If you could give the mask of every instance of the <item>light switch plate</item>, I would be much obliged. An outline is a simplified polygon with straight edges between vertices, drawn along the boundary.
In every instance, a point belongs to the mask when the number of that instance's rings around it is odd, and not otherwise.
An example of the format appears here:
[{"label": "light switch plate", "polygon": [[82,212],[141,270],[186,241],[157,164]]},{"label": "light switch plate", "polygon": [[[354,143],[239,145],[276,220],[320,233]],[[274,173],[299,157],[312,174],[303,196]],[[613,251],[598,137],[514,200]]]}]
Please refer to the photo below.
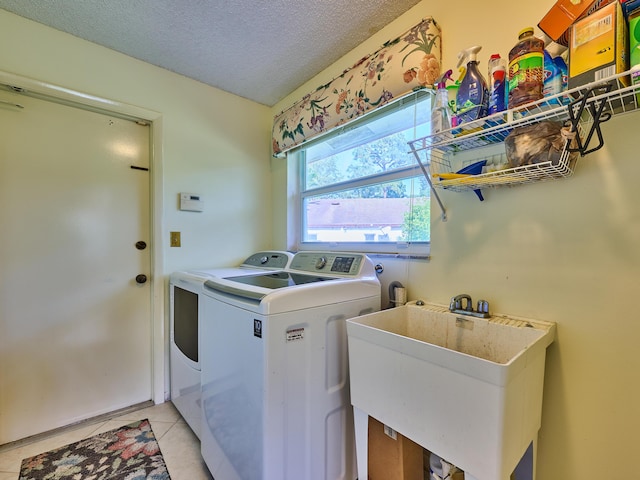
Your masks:
[{"label": "light switch plate", "polygon": [[170,247],[181,247],[181,233],[179,232],[170,232]]}]

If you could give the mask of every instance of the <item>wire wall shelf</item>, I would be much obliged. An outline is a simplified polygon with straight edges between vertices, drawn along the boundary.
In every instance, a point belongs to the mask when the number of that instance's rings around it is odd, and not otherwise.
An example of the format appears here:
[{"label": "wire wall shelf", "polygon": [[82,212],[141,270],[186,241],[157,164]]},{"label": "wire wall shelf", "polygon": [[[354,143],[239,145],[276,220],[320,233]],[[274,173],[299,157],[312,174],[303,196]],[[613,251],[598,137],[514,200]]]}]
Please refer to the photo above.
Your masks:
[{"label": "wire wall shelf", "polygon": [[[429,183],[435,188],[456,191],[478,191],[485,188],[512,186],[572,176],[578,158],[601,148],[604,144],[600,124],[613,116],[636,111],[640,106],[640,84],[632,85],[629,71],[586,85],[575,88],[551,97],[487,117],[432,135],[410,141],[409,145]],[[456,156],[464,152],[478,149],[476,160],[488,159],[488,164],[509,164],[504,146],[501,151],[499,147],[513,130],[524,126],[536,124],[545,120],[561,122],[576,134],[574,140],[566,140],[559,157],[552,161],[537,163],[481,173],[477,175],[459,176],[452,175],[459,167]],[[498,145],[488,157],[482,147]]]}]

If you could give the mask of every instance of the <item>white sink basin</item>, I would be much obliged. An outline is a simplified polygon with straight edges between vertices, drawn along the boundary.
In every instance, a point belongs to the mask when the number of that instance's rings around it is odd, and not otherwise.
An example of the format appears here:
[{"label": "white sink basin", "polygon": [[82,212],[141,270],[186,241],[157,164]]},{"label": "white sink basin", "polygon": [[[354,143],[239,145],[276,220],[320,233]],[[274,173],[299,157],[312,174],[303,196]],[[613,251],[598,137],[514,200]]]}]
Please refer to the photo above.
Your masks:
[{"label": "white sink basin", "polygon": [[[555,324],[499,315],[486,319],[450,313],[446,307],[428,304],[421,307],[411,303],[405,306],[347,320],[352,405],[382,422],[464,470],[468,477],[483,480],[507,480],[530,443],[535,442],[540,425],[546,348],[555,338]],[[362,473],[359,461],[359,478],[366,478]],[[359,460],[361,446],[357,444]]]}]

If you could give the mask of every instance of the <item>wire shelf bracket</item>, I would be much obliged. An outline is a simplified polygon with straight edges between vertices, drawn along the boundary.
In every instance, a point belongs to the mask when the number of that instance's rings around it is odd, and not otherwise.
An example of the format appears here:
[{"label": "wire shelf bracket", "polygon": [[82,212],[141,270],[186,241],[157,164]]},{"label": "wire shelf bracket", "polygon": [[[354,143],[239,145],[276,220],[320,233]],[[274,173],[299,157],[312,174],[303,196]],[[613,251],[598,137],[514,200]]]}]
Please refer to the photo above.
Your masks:
[{"label": "wire shelf bracket", "polygon": [[[591,126],[583,141],[580,135],[576,135],[576,141],[578,146],[574,148],[567,147],[569,152],[579,152],[582,157],[596,151],[604,146],[604,141],[600,127],[600,124],[611,119],[612,115],[611,111],[603,111],[607,106],[607,101],[599,100],[590,101],[591,98],[597,97],[608,94],[612,89],[613,85],[610,82],[587,89],[582,96],[582,97],[570,103],[568,112],[572,126],[572,131],[577,131],[577,127],[587,107],[593,120]],[[589,145],[595,132],[599,143],[593,148],[589,149]]]}]

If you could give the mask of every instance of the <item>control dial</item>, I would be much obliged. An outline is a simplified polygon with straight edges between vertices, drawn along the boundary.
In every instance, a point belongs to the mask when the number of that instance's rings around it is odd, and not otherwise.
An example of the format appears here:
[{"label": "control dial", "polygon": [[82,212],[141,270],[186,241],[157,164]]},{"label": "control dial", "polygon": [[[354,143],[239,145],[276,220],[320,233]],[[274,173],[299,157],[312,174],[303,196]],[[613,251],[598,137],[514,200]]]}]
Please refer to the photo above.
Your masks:
[{"label": "control dial", "polygon": [[260,262],[261,264],[265,264],[267,263],[269,259],[268,256],[265,255],[260,258]]},{"label": "control dial", "polygon": [[325,267],[327,262],[327,258],[325,256],[321,256],[316,262],[315,267],[320,270],[321,269]]}]

